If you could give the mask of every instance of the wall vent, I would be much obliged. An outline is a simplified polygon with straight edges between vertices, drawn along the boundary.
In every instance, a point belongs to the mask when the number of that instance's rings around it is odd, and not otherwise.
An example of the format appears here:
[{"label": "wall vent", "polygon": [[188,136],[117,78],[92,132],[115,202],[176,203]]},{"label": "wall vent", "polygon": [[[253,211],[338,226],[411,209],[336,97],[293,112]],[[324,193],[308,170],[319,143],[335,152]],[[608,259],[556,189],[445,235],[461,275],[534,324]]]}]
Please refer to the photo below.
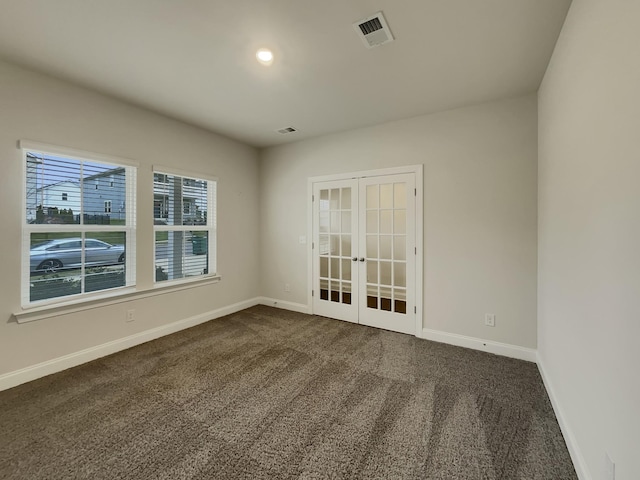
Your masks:
[{"label": "wall vent", "polygon": [[390,42],[394,40],[394,38],[381,11],[377,13],[353,24],[354,27],[357,33],[361,38],[367,48],[373,48]]},{"label": "wall vent", "polygon": [[283,127],[285,128],[278,129],[277,132],[284,135],[285,134],[293,133],[297,131],[297,129],[293,127]]}]

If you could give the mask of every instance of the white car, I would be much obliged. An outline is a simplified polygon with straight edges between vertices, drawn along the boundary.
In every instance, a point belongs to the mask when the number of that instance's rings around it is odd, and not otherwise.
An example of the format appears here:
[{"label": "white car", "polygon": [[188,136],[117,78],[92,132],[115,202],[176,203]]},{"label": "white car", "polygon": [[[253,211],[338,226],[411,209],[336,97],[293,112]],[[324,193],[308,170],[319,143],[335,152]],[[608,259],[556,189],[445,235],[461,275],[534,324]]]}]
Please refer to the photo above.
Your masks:
[{"label": "white car", "polygon": [[[35,273],[39,272],[50,273],[63,269],[80,268],[82,264],[82,238],[63,238],[48,241],[32,246],[30,250],[30,272]],[[125,247],[121,245],[113,245],[96,239],[86,238],[84,244],[85,266],[97,266],[124,263],[125,259]]]}]

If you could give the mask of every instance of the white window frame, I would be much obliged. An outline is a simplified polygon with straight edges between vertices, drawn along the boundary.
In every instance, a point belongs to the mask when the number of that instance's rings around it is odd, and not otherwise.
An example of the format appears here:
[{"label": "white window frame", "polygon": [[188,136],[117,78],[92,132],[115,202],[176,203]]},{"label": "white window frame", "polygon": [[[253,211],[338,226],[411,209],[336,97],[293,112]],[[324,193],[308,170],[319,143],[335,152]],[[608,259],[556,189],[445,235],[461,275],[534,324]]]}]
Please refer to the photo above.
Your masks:
[{"label": "white window frame", "polygon": [[[34,142],[20,139],[18,146],[22,151],[21,157],[23,170],[22,181],[22,244],[21,249],[22,263],[21,286],[21,304],[23,311],[61,304],[74,304],[102,298],[128,294],[135,291],[136,259],[136,180],[138,163],[126,159],[65,147]],[[80,195],[81,209],[78,213],[81,223],[56,225],[40,224],[30,224],[27,220],[27,153],[46,156],[51,155],[81,162],[90,162],[111,165],[125,168],[125,193],[126,199],[125,225],[102,225],[84,224],[83,194]],[[125,286],[34,301],[30,301],[30,242],[32,233],[62,232],[79,233],[83,236],[92,232],[107,232],[105,231],[125,232],[125,249],[126,253]]]},{"label": "white window frame", "polygon": [[[176,284],[196,282],[209,278],[218,278],[217,265],[217,195],[218,177],[172,168],[159,165],[153,165],[154,183],[157,174],[167,182],[158,182],[163,184],[168,182],[167,176],[181,177],[184,187],[184,179],[189,179],[197,181],[206,181],[207,185],[207,225],[158,225],[154,223],[153,246],[153,269],[154,289]],[[167,232],[184,231],[203,231],[208,232],[208,242],[207,247],[208,257],[207,273],[182,278],[156,281],[156,264],[156,232]],[[152,193],[155,199],[156,194],[155,189]],[[155,221],[155,210],[153,213]],[[182,210],[185,205],[181,205]]]},{"label": "white window frame", "polygon": [[112,201],[110,200],[105,200],[104,203],[104,213],[112,213]]}]

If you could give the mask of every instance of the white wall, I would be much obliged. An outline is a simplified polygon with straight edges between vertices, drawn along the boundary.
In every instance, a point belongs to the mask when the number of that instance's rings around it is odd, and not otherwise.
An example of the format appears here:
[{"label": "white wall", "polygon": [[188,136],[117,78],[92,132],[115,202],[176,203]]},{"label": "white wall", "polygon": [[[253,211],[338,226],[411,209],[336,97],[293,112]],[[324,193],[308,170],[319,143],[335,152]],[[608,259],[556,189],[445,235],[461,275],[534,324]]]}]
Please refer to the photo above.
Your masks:
[{"label": "white wall", "polygon": [[[537,119],[535,94],[525,97],[469,107],[266,149],[261,155],[261,267],[263,296],[303,304],[307,304],[307,245],[298,244],[299,235],[307,235],[307,177],[415,164],[424,164],[424,327],[531,348],[536,348],[536,329]],[[496,313],[496,328],[484,327],[484,313]],[[291,284],[291,292],[284,292],[285,283]]]},{"label": "white wall", "polygon": [[[258,155],[256,150],[225,138],[48,77],[0,62],[0,159],[3,171],[0,177],[0,269],[0,375],[84,349],[259,296],[258,261]],[[220,283],[97,309],[21,324],[12,320],[11,314],[20,309],[20,261],[22,190],[22,158],[15,144],[20,138],[128,158],[139,162],[138,181],[138,250],[137,277],[140,288],[151,288],[153,280],[152,230],[153,226],[153,188],[152,165],[157,164],[218,176],[218,269],[224,278]],[[136,310],[136,322],[125,323],[125,311],[132,308]]]},{"label": "white wall", "polygon": [[640,43],[640,2],[627,0],[574,0],[539,93],[539,357],[577,452],[578,468],[584,470],[583,478],[602,479],[606,450],[616,464],[616,480],[636,480],[640,478],[640,289],[640,63],[638,54]]}]

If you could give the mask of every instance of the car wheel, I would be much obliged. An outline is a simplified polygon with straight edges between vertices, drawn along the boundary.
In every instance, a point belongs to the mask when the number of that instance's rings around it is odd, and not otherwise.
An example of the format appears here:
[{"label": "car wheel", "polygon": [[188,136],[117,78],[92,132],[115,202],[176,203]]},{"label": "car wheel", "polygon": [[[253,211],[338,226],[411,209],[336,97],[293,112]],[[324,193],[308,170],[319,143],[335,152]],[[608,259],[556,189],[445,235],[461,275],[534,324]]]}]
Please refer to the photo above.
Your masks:
[{"label": "car wheel", "polygon": [[62,268],[63,266],[62,262],[59,261],[59,260],[51,259],[50,260],[46,260],[40,263],[40,264],[37,268],[37,270],[41,270],[47,273],[53,273]]},{"label": "car wheel", "polygon": [[118,263],[124,263],[125,261],[125,255],[124,253],[120,255],[118,259]]}]

